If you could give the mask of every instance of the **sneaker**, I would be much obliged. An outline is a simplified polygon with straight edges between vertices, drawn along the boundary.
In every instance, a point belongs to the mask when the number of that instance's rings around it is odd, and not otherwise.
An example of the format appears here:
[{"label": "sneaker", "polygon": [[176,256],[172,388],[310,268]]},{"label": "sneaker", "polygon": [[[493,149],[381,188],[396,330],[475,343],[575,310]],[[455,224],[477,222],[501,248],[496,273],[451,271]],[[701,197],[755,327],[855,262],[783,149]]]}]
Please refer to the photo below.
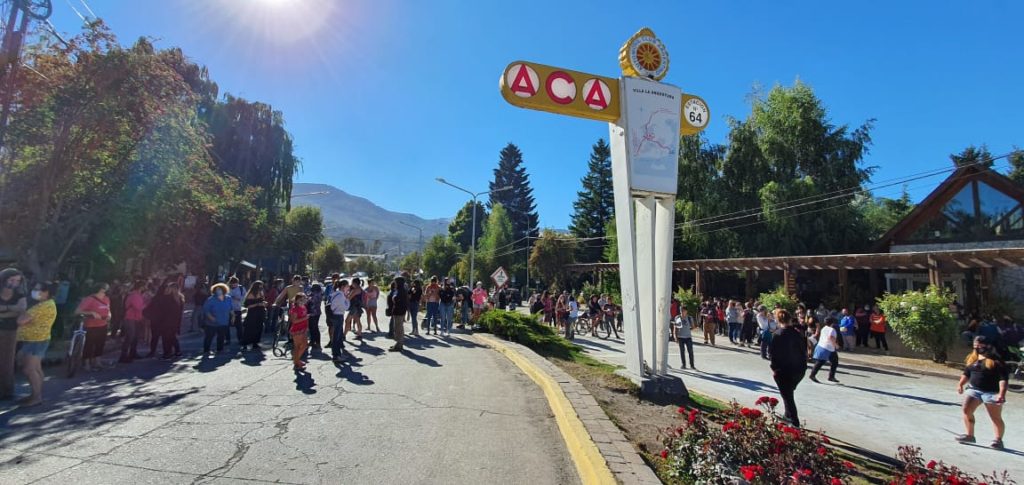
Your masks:
[{"label": "sneaker", "polygon": [[958,435],[954,440],[960,443],[975,443],[976,441],[975,437],[971,435],[968,435],[964,434],[962,435]]},{"label": "sneaker", "polygon": [[816,377],[812,375],[812,376],[809,377],[810,380],[816,383],[820,383],[820,381],[818,381]]},{"label": "sneaker", "polygon": [[1001,450],[1005,449],[1003,443],[1001,439],[996,439],[991,442],[990,447],[994,449]]},{"label": "sneaker", "polygon": [[833,378],[829,378],[828,381],[830,382],[837,383],[837,384],[841,382],[837,379]]}]

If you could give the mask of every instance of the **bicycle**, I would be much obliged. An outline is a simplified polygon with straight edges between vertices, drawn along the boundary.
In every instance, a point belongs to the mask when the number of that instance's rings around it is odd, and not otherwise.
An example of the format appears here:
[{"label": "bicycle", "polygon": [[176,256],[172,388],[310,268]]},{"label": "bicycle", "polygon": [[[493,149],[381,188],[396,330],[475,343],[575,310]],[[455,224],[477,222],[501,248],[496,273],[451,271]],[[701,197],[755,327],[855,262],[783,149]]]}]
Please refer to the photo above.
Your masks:
[{"label": "bicycle", "polygon": [[590,335],[592,330],[591,325],[590,317],[582,314],[576,318],[575,325],[575,333],[579,333],[583,335]]},{"label": "bicycle", "polygon": [[82,366],[84,347],[86,340],[86,332],[84,328],[85,317],[82,314],[76,317],[75,329],[70,340],[66,362],[66,377],[70,378],[74,376],[78,369]]},{"label": "bicycle", "polygon": [[604,340],[608,340],[613,331],[616,339],[620,339],[618,331],[615,326],[610,323],[607,318],[601,318],[598,323],[598,327],[596,330],[597,334],[600,338]]},{"label": "bicycle", "polygon": [[[289,330],[290,326],[282,315],[277,317],[276,328],[272,342],[272,354],[278,357],[285,357],[291,350],[291,346]],[[334,338],[338,338],[337,334]]]}]

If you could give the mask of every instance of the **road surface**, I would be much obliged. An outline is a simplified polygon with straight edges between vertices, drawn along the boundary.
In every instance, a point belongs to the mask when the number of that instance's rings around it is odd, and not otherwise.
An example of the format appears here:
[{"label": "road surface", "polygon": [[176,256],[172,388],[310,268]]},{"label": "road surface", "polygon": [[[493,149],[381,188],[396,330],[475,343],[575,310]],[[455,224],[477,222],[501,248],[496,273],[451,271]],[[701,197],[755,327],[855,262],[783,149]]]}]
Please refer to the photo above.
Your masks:
[{"label": "road surface", "polygon": [[[326,355],[313,355],[308,377],[293,374],[290,360],[275,358],[270,352],[226,355],[204,361],[192,356],[172,363],[148,360],[71,379],[50,376],[46,381],[46,405],[28,410],[12,410],[10,403],[0,403],[0,482],[5,484],[132,483],[423,483],[468,484],[491,483],[550,484],[579,483],[576,473],[541,390],[507,359],[463,334],[444,340],[433,337],[409,340],[404,354],[384,352],[391,342],[379,336],[352,351],[359,358],[337,368]],[[200,343],[193,337],[183,343],[194,354]]]}]

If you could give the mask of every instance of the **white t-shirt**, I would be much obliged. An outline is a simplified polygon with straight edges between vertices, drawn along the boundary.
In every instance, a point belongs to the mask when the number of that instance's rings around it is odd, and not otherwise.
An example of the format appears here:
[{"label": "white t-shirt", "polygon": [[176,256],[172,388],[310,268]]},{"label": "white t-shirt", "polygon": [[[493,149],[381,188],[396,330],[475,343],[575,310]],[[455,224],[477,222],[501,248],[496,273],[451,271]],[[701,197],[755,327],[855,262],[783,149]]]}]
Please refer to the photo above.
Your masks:
[{"label": "white t-shirt", "polygon": [[350,302],[345,293],[340,289],[336,289],[332,294],[330,300],[330,307],[333,314],[338,315],[342,315],[350,308]]},{"label": "white t-shirt", "polygon": [[571,300],[569,304],[569,308],[570,308],[569,314],[570,318],[577,318],[579,309],[577,302],[575,300]]},{"label": "white t-shirt", "polygon": [[830,326],[824,326],[821,330],[817,346],[825,349],[831,352],[835,352],[836,348],[832,339],[837,337],[835,329]]}]

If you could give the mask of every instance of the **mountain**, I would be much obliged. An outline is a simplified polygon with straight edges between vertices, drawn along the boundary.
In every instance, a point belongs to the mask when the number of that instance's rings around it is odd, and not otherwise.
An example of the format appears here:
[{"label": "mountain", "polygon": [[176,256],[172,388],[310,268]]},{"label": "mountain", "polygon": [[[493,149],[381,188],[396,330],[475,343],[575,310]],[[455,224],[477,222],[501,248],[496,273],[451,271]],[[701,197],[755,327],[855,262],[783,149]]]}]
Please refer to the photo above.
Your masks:
[{"label": "mountain", "polygon": [[305,183],[294,183],[292,191],[293,195],[308,194],[323,192],[327,193],[297,197],[292,200],[293,206],[312,206],[319,207],[323,216],[326,235],[333,239],[357,238],[363,240],[370,247],[375,240],[381,240],[381,251],[396,254],[406,253],[418,249],[419,232],[398,222],[405,223],[422,229],[424,245],[431,236],[440,233],[445,234],[450,220],[446,218],[436,219],[424,219],[413,214],[395,212],[387,210],[364,198],[355,196],[330,185]]}]

